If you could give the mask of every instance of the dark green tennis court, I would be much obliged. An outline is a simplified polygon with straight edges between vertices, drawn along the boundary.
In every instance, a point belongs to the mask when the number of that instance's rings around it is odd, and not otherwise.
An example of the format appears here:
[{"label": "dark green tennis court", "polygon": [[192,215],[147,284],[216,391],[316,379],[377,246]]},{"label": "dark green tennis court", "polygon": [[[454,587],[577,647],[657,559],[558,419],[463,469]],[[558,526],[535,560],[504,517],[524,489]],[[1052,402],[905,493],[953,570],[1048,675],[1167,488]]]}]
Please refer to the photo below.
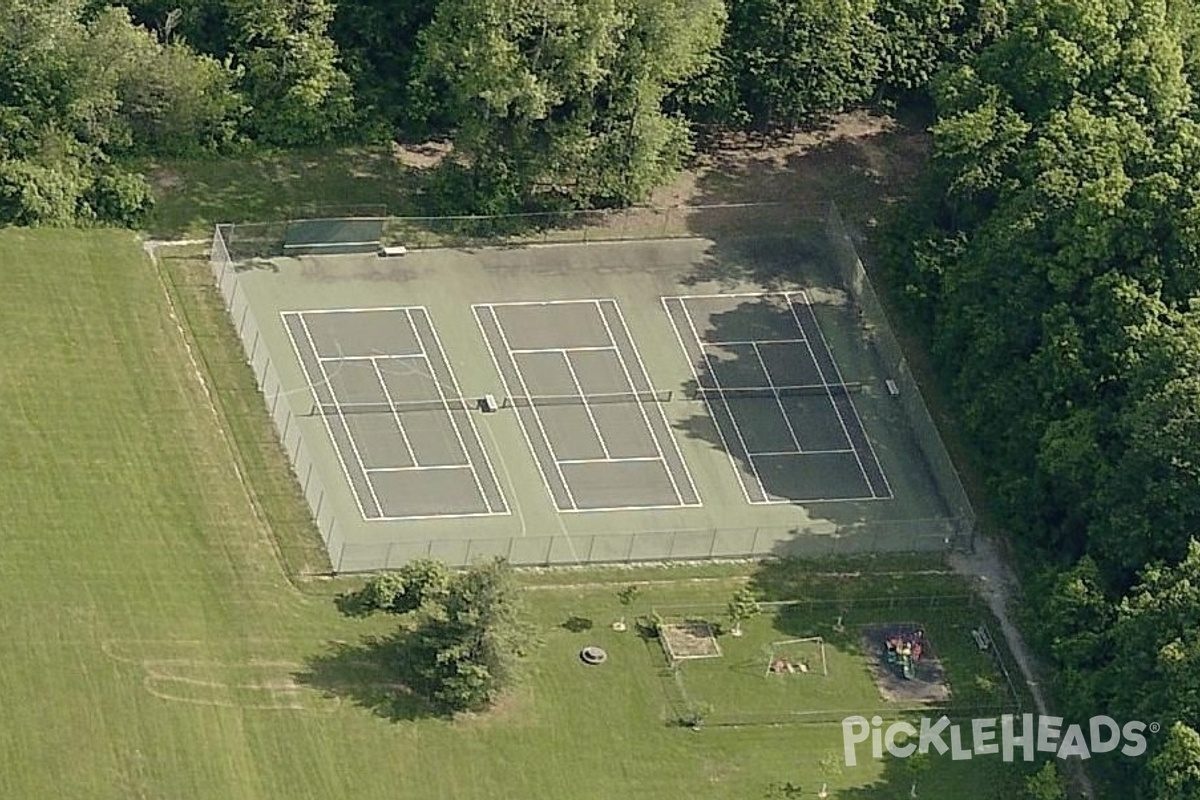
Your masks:
[{"label": "dark green tennis court", "polygon": [[[497,554],[522,564],[564,564],[942,547],[954,531],[931,471],[914,442],[903,397],[889,391],[844,295],[824,275],[824,252],[797,246],[794,239],[758,243],[753,253],[717,252],[711,240],[693,239],[502,247],[411,249],[403,259],[367,253],[275,258],[270,266],[224,267],[215,272],[271,414],[337,572],[388,568],[427,556],[462,565]],[[807,278],[766,285],[738,265],[775,263]],[[352,220],[344,221],[347,241],[375,232]],[[311,228],[303,237],[332,238]]]},{"label": "dark green tennis court", "polygon": [[747,500],[751,504],[890,499],[892,491],[851,396],[856,387],[846,382],[813,312],[808,294],[800,291],[790,293],[730,294],[663,297],[662,302],[732,465]]},{"label": "dark green tennis court", "polygon": [[652,397],[654,388],[616,302],[612,298],[474,305],[475,316],[504,387],[505,394],[514,399],[518,420],[551,498],[560,512],[688,507],[702,504],[662,409]]},{"label": "dark green tennis court", "polygon": [[508,509],[494,471],[426,310],[418,307],[287,312],[281,316],[312,393],[313,414],[321,416],[364,519],[414,519],[426,517],[507,514]]}]

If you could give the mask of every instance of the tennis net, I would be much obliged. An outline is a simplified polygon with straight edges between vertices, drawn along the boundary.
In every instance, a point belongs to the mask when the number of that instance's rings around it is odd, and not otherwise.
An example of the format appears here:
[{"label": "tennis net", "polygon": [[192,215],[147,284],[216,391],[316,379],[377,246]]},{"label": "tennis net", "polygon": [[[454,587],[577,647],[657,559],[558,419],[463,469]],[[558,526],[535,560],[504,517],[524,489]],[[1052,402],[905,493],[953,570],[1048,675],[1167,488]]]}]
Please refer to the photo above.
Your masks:
[{"label": "tennis net", "polygon": [[[505,397],[498,405],[502,408],[522,408],[564,406],[584,406],[629,403],[666,403],[675,400],[711,402],[744,399],[772,399],[776,397],[816,396],[844,394],[862,390],[862,383],[844,383],[765,387],[737,387],[717,389],[694,388],[678,392],[671,390],[593,394],[589,395],[545,395]],[[440,399],[409,401],[327,404],[314,404],[305,416],[345,416],[367,414],[387,414],[419,411],[474,410],[485,408],[483,399],[457,396]]]},{"label": "tennis net", "polygon": [[859,392],[864,388],[862,383],[816,384],[757,387],[739,387],[705,388],[693,389],[687,393],[688,399],[712,402],[743,399],[772,399],[780,397],[842,395]]}]

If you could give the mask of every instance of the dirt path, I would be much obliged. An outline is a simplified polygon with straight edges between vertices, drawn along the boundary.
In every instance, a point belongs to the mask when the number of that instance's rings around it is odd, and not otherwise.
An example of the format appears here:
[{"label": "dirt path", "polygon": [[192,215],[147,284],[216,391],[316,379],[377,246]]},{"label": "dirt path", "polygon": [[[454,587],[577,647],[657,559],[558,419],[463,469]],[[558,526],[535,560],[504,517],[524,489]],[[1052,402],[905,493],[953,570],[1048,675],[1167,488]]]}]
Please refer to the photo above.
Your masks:
[{"label": "dirt path", "polygon": [[[1011,571],[994,544],[983,536],[976,538],[974,554],[956,553],[950,556],[950,563],[956,572],[974,581],[1000,624],[1005,641],[1025,680],[1040,715],[1049,715],[1048,705],[1039,681],[1040,670],[1021,634],[1011,620],[1008,611],[1016,581]],[[1091,780],[1078,759],[1070,759],[1063,762],[1074,796],[1091,799],[1096,796]]]}]

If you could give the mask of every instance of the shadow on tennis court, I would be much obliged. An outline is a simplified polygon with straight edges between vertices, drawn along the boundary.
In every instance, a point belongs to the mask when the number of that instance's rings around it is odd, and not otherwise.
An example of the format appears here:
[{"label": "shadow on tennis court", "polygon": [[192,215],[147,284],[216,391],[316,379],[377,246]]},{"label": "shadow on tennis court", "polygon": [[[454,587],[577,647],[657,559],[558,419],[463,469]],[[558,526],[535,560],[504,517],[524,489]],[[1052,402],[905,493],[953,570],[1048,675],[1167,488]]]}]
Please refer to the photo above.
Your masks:
[{"label": "shadow on tennis court", "polygon": [[690,437],[703,440],[729,454],[748,501],[753,504],[888,499],[892,494],[867,435],[853,397],[863,385],[849,382],[835,361],[804,293],[756,295],[704,295],[667,298],[663,301],[696,377],[682,391],[703,400],[705,410],[676,424]]}]

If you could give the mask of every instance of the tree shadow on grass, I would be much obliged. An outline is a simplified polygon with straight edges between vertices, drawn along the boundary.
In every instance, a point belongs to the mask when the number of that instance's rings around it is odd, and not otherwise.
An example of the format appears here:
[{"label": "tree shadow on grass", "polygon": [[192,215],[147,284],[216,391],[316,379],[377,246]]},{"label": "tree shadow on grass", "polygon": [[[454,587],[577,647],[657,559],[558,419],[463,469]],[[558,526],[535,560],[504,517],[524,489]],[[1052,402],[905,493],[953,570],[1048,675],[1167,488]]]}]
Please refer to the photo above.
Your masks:
[{"label": "tree shadow on grass", "polygon": [[339,593],[334,599],[334,605],[342,615],[352,618],[364,618],[374,613],[377,609],[370,601],[365,589]]},{"label": "tree shadow on grass", "polygon": [[308,658],[308,669],[293,676],[296,683],[320,690],[327,696],[347,701],[387,720],[397,721],[446,716],[440,709],[423,697],[416,688],[420,684],[412,668],[414,641],[406,631],[390,635],[365,637],[358,643],[331,641],[326,652]]},{"label": "tree shadow on grass", "polygon": [[[977,759],[954,761],[949,753],[938,755],[932,752],[923,759],[885,757],[882,775],[870,784],[830,792],[831,797],[841,800],[894,800],[898,798],[978,798],[984,800],[1023,797],[1024,778],[1032,769],[1023,763],[1004,764],[999,755],[983,755],[984,763]],[[869,742],[857,746],[859,768],[871,760]],[[852,777],[855,768],[844,767],[843,775]]]}]

